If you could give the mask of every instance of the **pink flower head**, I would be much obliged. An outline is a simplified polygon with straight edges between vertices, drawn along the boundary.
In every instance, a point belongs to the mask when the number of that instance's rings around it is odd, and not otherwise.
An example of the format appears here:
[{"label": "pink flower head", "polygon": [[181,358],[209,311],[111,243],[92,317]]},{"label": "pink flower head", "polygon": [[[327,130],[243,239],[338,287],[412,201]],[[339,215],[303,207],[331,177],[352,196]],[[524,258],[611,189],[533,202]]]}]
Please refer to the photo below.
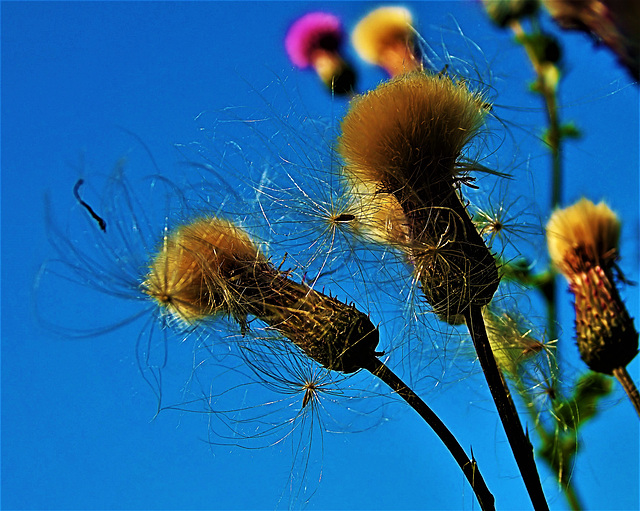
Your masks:
[{"label": "pink flower head", "polygon": [[319,50],[336,53],[342,42],[343,32],[340,20],[335,15],[323,12],[310,12],[301,17],[292,24],[285,38],[285,48],[292,63],[298,67],[303,68],[312,65],[312,55]]}]

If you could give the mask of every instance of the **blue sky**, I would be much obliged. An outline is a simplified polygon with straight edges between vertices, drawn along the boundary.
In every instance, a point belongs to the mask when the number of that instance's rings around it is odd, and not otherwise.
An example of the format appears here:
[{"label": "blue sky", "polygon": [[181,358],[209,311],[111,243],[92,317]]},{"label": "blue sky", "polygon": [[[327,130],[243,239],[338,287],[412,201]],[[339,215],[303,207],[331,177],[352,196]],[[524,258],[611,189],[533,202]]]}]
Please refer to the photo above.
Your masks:
[{"label": "blue sky", "polygon": [[[327,9],[341,16],[348,29],[376,3],[234,2],[154,3],[122,2],[2,2],[2,507],[8,509],[270,509],[289,506],[288,479],[293,467],[295,491],[305,487],[297,480],[304,475],[310,489],[317,488],[307,507],[314,509],[472,509],[476,504],[464,479],[429,429],[408,409],[379,395],[326,407],[349,425],[337,433],[314,431],[312,456],[297,455],[288,438],[270,447],[251,449],[207,444],[207,416],[166,410],[154,418],[158,401],[138,370],[135,345],[142,328],[140,321],[91,338],[69,339],[71,331],[99,324],[107,326],[138,311],[140,305],[122,300],[107,300],[95,289],[79,289],[61,280],[50,281],[35,292],[46,306],[45,315],[68,329],[61,336],[39,325],[33,312],[34,282],[43,262],[55,256],[47,240],[44,199],[48,195],[52,212],[61,225],[86,221],[71,192],[81,175],[87,182],[80,192],[88,202],[99,205],[104,179],[124,155],[128,158],[126,173],[133,183],[157,171],[180,186],[188,170],[174,144],[188,144],[219,127],[223,136],[208,149],[223,175],[241,166],[220,159],[236,129],[215,120],[263,112],[256,129],[237,133],[239,147],[251,158],[262,156],[260,134],[285,155],[288,132],[277,136],[271,131],[286,114],[337,121],[344,110],[344,101],[331,99],[313,74],[291,69],[281,43],[290,21],[311,9]],[[629,279],[638,282],[638,94],[612,56],[579,34],[562,34],[567,72],[561,99],[563,118],[574,120],[584,133],[583,139],[566,145],[564,205],[586,195],[595,201],[606,199],[623,220],[622,268]],[[545,222],[548,214],[548,158],[537,137],[543,118],[538,98],[525,90],[532,73],[521,48],[512,44],[509,35],[490,26],[476,2],[427,2],[410,4],[423,38],[443,55],[443,47],[490,86],[501,125],[493,142],[503,141],[493,159],[515,175],[505,194],[534,204]],[[463,368],[476,366],[462,359],[453,369],[445,360],[419,384],[423,394],[468,450],[470,446],[501,509],[528,508],[528,501],[489,396],[477,374],[468,376]],[[575,476],[576,487],[590,509],[629,509],[638,508],[638,422],[632,408],[618,388],[602,416],[586,426]],[[178,402],[191,377],[194,343],[173,338],[162,383],[168,400]],[[573,341],[570,295],[561,293],[562,356],[579,367]],[[384,393],[362,374],[346,383],[348,396]],[[385,76],[348,53],[360,71],[361,90],[375,86]],[[567,507],[547,470],[540,468],[552,509]],[[241,381],[219,376],[212,362],[203,376],[233,383],[232,400],[242,393]],[[623,290],[631,316],[638,316],[637,286]],[[293,399],[273,408],[282,420],[301,404]],[[274,399],[258,384],[251,399]],[[537,258],[543,254],[537,238],[526,245]],[[358,304],[383,322],[385,310]],[[93,238],[76,238],[82,249],[94,250]],[[285,250],[271,243],[273,259],[280,261]],[[471,47],[456,29],[456,24],[481,50]],[[639,361],[628,368],[637,382]],[[369,412],[356,420],[349,408]],[[260,96],[277,98],[267,108]],[[141,204],[153,200],[139,189]],[[216,204],[215,184],[207,202]],[[444,327],[432,334],[441,343]],[[244,107],[238,114],[221,109]]]}]

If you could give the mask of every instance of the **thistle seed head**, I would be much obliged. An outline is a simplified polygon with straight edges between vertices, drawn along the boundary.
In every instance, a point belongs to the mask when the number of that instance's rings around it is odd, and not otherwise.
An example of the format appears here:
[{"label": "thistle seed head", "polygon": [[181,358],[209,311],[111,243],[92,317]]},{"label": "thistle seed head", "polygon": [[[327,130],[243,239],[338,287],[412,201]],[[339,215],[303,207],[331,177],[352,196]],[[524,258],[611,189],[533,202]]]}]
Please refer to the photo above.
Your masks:
[{"label": "thistle seed head", "polygon": [[378,332],[367,316],[353,307],[296,282],[274,267],[259,251],[248,235],[230,222],[216,218],[202,218],[179,227],[165,236],[163,244],[150,266],[150,270],[143,285],[144,290],[172,315],[185,323],[192,323],[221,313],[230,315],[246,329],[248,315],[254,316],[285,336],[309,356],[327,368],[347,373],[355,371],[367,365],[376,354],[375,349],[378,343]]},{"label": "thistle seed head", "polygon": [[421,72],[412,72],[392,79],[352,101],[348,112],[341,124],[342,133],[338,141],[338,151],[346,162],[345,175],[355,182],[373,183],[385,191],[392,192],[409,185],[416,194],[422,193],[434,183],[450,178],[457,173],[456,162],[464,147],[482,127],[486,110],[481,94],[471,93],[463,82],[455,82],[445,75],[431,75]]},{"label": "thistle seed head", "polygon": [[[440,318],[455,324],[461,322],[461,315],[470,304],[487,305],[500,282],[495,261],[473,223],[458,193],[456,179],[459,168],[458,161],[465,146],[478,131],[483,123],[486,108],[480,95],[471,93],[463,83],[456,83],[448,77],[415,72],[391,80],[352,102],[349,111],[342,122],[343,133],[339,138],[338,149],[346,164],[343,171],[354,188],[369,191],[370,203],[375,203],[375,197],[393,197],[392,201],[381,201],[371,230],[376,232],[378,238],[402,247],[408,259],[414,264],[416,280],[420,282],[426,298]],[[388,225],[378,219],[399,219],[393,223],[394,229],[378,227]]]},{"label": "thistle seed head", "polygon": [[152,261],[146,279],[142,285],[144,291],[153,298],[172,315],[183,322],[190,324],[218,313],[236,313],[239,301],[230,283],[251,272],[256,264],[266,264],[266,259],[261,254],[248,236],[230,222],[216,218],[199,218],[187,224],[182,225],[165,235],[158,252]]},{"label": "thistle seed head", "polygon": [[554,264],[570,282],[576,275],[589,269],[594,266],[610,268],[618,256],[618,245],[620,233],[620,222],[616,214],[603,202],[596,205],[585,197],[567,208],[556,210],[551,216],[546,226],[548,250]]}]

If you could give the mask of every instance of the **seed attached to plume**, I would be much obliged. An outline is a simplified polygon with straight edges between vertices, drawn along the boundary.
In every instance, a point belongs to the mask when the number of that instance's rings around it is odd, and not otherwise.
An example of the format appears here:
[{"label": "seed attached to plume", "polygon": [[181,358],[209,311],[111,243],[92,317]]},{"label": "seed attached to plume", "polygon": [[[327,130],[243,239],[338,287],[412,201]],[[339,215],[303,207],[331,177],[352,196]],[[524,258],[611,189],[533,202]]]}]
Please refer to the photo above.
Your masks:
[{"label": "seed attached to plume", "polygon": [[[392,196],[394,201],[380,201],[381,207],[392,203],[401,208],[405,225],[394,230],[402,236],[395,240],[413,264],[416,279],[420,281],[426,298],[438,315],[449,322],[460,322],[460,316],[469,305],[487,305],[498,286],[499,278],[495,261],[473,223],[459,195],[457,174],[470,166],[460,163],[461,152],[483,125],[486,106],[482,97],[469,91],[464,83],[454,81],[446,76],[413,72],[393,79],[353,101],[342,123],[338,149],[345,162],[344,173],[354,189],[370,191],[370,195]],[[392,238],[391,232],[380,232],[381,221],[372,223],[370,229],[377,231],[373,236],[379,239]],[[376,214],[376,218],[400,218],[396,211],[388,215],[383,211]]]},{"label": "seed attached to plume", "polygon": [[415,51],[411,14],[406,8],[396,6],[392,7],[383,7],[376,9],[359,21],[352,33],[352,44],[362,59],[370,63],[378,65],[384,68],[390,76],[396,76],[400,74],[420,69],[422,65]]},{"label": "seed attached to plume", "polygon": [[172,315],[183,322],[191,323],[222,314],[230,315],[246,329],[248,316],[254,316],[289,339],[309,356],[326,368],[347,373],[356,371],[369,363],[376,354],[375,349],[378,343],[378,332],[368,317],[355,308],[288,278],[286,274],[276,269],[258,249],[247,234],[230,222],[216,218],[200,218],[168,233],[158,253],[151,263],[149,273],[143,285],[144,290]]},{"label": "seed attached to plume", "polygon": [[636,356],[638,349],[638,334],[616,287],[613,270],[619,256],[618,243],[620,232],[620,221],[612,210],[603,202],[597,205],[583,198],[574,205],[554,211],[546,226],[548,247],[553,263],[566,278],[575,300],[577,342],[582,360],[593,370],[606,374],[612,374],[614,370],[625,367]]}]

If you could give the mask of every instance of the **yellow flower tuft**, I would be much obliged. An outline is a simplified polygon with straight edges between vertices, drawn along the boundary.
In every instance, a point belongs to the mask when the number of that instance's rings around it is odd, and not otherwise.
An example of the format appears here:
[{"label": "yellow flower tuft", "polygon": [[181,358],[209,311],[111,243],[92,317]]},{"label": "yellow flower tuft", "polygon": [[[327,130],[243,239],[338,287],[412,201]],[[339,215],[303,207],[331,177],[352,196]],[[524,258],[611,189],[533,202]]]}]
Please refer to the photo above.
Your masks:
[{"label": "yellow flower tuft", "polygon": [[603,202],[596,205],[585,197],[567,208],[557,210],[553,213],[546,226],[548,249],[554,265],[571,281],[577,273],[584,271],[593,266],[610,267],[618,256],[618,245],[620,233],[620,222],[616,214]]},{"label": "yellow flower tuft", "polygon": [[373,64],[380,65],[392,76],[422,68],[414,50],[412,19],[411,13],[404,7],[379,7],[367,15],[357,24],[352,33],[352,44],[362,59]]},{"label": "yellow flower tuft", "polygon": [[338,150],[348,165],[344,172],[354,181],[392,183],[397,182],[397,175],[410,167],[415,175],[419,174],[421,182],[425,184],[457,173],[456,162],[464,147],[482,127],[486,111],[480,94],[470,92],[464,83],[454,81],[446,76],[415,72],[400,76],[385,83],[352,101],[349,111],[341,123],[342,133],[338,142]]},{"label": "yellow flower tuft", "polygon": [[248,236],[228,221],[216,218],[200,218],[179,227],[165,235],[160,249],[150,265],[149,272],[143,284],[143,289],[173,316],[185,323],[190,324],[217,313],[232,313],[235,302],[232,291],[226,283],[229,276],[245,272],[257,263],[266,261]]},{"label": "yellow flower tuft", "polygon": [[618,244],[620,233],[620,220],[603,201],[597,205],[584,198],[573,205],[554,212],[546,226],[548,247],[552,261],[568,280],[575,300],[577,342],[582,360],[594,371],[609,374],[624,367],[636,356],[638,349],[638,334],[631,318],[617,290],[613,270],[613,266],[618,257]]}]

